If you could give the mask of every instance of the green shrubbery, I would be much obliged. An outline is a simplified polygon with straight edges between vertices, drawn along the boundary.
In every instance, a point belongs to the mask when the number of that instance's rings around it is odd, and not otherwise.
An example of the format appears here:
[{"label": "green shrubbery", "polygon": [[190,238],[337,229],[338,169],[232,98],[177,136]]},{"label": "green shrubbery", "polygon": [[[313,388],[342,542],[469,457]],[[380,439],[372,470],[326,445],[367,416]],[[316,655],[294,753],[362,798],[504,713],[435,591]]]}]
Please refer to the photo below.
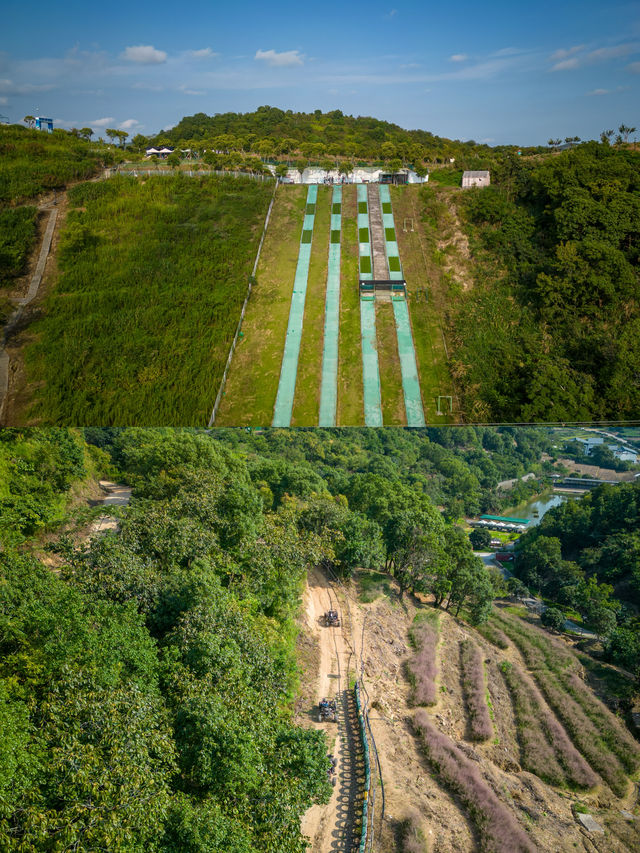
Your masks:
[{"label": "green shrubbery", "polygon": [[0,287],[9,284],[11,280],[24,272],[28,257],[34,243],[36,234],[37,212],[36,207],[22,207],[15,209],[0,209]]},{"label": "green shrubbery", "polygon": [[100,151],[95,144],[84,141],[60,129],[51,134],[14,125],[0,126],[0,202],[20,202],[46,191],[63,187],[71,181],[91,177],[100,165],[112,162],[114,155],[108,150]]}]

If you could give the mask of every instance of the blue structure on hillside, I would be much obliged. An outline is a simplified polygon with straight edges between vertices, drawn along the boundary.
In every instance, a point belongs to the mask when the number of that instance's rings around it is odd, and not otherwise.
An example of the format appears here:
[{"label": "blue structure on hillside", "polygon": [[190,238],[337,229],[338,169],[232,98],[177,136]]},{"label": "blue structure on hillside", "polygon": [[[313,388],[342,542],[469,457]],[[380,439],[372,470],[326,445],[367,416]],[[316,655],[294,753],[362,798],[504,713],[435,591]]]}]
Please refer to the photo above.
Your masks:
[{"label": "blue structure on hillside", "polygon": [[50,118],[38,117],[35,117],[35,123],[36,129],[41,130],[45,130],[48,132],[53,132],[53,120]]}]

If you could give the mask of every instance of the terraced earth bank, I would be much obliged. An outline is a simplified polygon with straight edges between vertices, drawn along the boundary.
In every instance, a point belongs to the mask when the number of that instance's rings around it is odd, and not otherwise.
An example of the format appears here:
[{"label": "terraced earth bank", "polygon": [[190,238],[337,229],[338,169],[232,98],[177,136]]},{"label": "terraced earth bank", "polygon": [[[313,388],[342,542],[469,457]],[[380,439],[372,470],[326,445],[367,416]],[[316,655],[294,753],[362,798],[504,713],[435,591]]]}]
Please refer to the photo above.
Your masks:
[{"label": "terraced earth bank", "polygon": [[[350,601],[352,633],[331,634],[318,623],[318,607],[325,608],[326,590],[320,575],[312,575],[305,596],[305,615],[300,641],[305,688],[298,701],[298,717],[304,724],[316,725],[313,711],[318,697],[338,685],[337,666],[340,660],[342,680],[352,650],[361,655],[364,681],[371,699],[370,719],[381,762],[386,802],[385,819],[375,822],[376,848],[381,851],[408,850],[470,853],[477,850],[506,851],[632,851],[640,849],[640,822],[635,781],[640,763],[640,746],[619,717],[614,716],[591,688],[573,647],[525,620],[506,602],[498,606],[482,632],[425,601],[407,597],[401,602],[387,579],[362,572],[357,581],[343,588]],[[316,807],[304,818],[303,829],[312,840],[312,851],[349,850],[339,793],[327,807]],[[567,684],[564,706],[554,706],[552,684]],[[343,727],[323,723],[339,751]],[[586,830],[578,815],[590,814],[602,832]],[[584,714],[576,728],[568,715],[567,707]],[[408,834],[418,846],[404,846]]]}]

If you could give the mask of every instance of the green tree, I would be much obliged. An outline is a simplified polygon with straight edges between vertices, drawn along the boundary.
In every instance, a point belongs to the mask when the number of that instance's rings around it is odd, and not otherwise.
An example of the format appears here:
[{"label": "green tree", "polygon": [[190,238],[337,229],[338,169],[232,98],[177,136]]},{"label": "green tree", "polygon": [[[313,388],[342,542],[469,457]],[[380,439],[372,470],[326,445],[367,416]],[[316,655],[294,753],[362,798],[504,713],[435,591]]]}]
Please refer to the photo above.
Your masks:
[{"label": "green tree", "polygon": [[474,550],[485,550],[489,548],[491,543],[491,534],[488,530],[480,528],[474,528],[469,535],[469,539],[472,545]]},{"label": "green tree", "polygon": [[558,632],[562,631],[566,620],[563,612],[557,608],[551,607],[547,607],[541,615],[541,622],[544,626],[552,629]]}]

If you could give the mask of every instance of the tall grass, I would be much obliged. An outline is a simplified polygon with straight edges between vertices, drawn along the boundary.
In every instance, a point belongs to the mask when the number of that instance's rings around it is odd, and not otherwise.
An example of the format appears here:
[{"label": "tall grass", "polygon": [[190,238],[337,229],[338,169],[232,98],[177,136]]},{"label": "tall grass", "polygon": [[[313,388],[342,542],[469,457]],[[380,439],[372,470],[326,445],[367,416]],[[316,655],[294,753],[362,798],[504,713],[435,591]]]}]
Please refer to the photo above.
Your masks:
[{"label": "tall grass", "polygon": [[520,741],[522,748],[522,763],[525,768],[550,784],[561,785],[567,782],[580,787],[587,788],[595,786],[599,779],[574,746],[555,716],[549,711],[539,690],[517,665],[505,662],[500,666],[513,698]]},{"label": "tall grass", "polygon": [[109,151],[102,152],[90,143],[82,141],[64,132],[47,133],[14,125],[0,126],[0,202],[19,202],[33,197],[45,191],[63,187],[71,181],[89,177],[94,174],[102,161],[114,159]]},{"label": "tall grass", "polygon": [[417,811],[413,810],[400,822],[398,835],[400,843],[399,850],[403,853],[427,853],[428,849],[427,841],[422,826],[422,821],[420,815]]},{"label": "tall grass", "polygon": [[37,226],[37,208],[29,206],[25,207],[0,209],[0,287],[9,285],[12,279],[24,272],[29,254],[35,241]]},{"label": "tall grass", "polygon": [[[624,797],[629,785],[624,771],[634,772],[640,760],[640,747],[619,722],[578,677],[580,666],[578,659],[558,641],[548,637],[540,630],[504,614],[494,613],[493,619],[497,620],[522,654],[545,698],[573,742],[589,764],[606,782],[617,796]],[[583,784],[578,777],[573,777],[576,784]]]},{"label": "tall grass", "polygon": [[438,641],[438,626],[425,622],[413,629],[411,639],[417,650],[408,663],[409,674],[413,685],[413,704],[418,705],[435,705],[437,696],[435,680],[437,675],[436,652]]},{"label": "tall grass", "polygon": [[477,740],[485,740],[491,737],[493,733],[493,728],[486,701],[486,691],[483,656],[478,646],[467,638],[461,644],[461,655],[462,677],[466,701],[470,719],[470,727],[473,738]]},{"label": "tall grass", "polygon": [[60,279],[47,299],[43,318],[33,327],[39,339],[25,352],[29,381],[38,387],[36,402],[29,415],[49,424],[118,425],[206,425],[244,298],[273,185],[238,177],[173,177],[138,180],[121,176],[102,183],[79,186],[68,193],[75,210],[70,211],[59,248]]},{"label": "tall grass", "polygon": [[501,649],[506,650],[509,646],[508,640],[504,633],[493,625],[488,622],[475,626],[476,630],[487,640],[493,645]]},{"label": "tall grass", "polygon": [[425,710],[417,710],[414,719],[414,725],[421,736],[428,759],[445,784],[459,796],[468,810],[481,836],[481,849],[495,853],[534,853],[536,847],[507,808],[501,803],[494,792],[482,778],[478,764],[468,759],[448,737],[435,728]]}]

